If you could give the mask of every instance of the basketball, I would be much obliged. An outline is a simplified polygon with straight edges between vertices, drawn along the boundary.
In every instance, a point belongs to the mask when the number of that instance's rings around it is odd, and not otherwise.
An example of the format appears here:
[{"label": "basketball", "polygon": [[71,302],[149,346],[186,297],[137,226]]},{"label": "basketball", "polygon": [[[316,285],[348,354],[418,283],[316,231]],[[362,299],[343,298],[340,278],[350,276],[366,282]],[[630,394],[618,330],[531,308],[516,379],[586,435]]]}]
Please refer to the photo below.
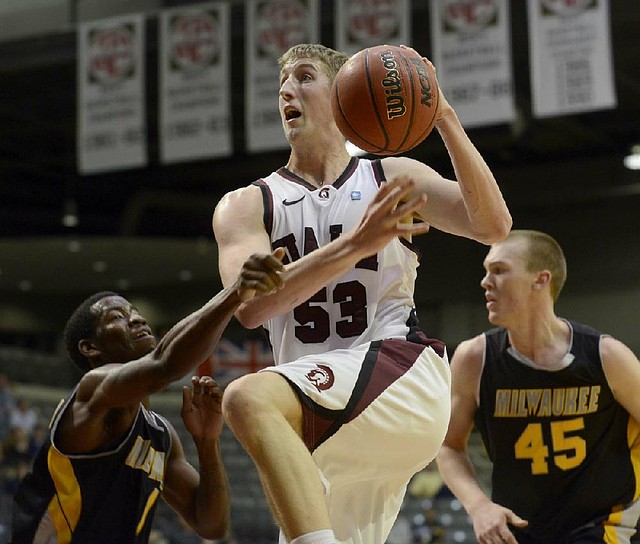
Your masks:
[{"label": "basketball", "polygon": [[355,54],[341,67],[332,86],[331,103],[334,119],[341,133],[352,143],[367,152],[382,155],[394,155],[408,151],[423,141],[433,129],[439,98],[439,92],[434,69],[412,50],[390,45],[379,45],[364,49]]}]

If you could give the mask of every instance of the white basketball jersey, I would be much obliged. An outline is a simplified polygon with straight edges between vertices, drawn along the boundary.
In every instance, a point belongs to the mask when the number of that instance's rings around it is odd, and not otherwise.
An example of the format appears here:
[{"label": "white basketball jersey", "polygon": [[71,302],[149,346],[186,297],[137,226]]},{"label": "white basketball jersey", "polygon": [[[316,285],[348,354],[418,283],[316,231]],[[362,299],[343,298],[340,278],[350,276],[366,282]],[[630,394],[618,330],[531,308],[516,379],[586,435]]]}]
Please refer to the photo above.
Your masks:
[{"label": "white basketball jersey", "polygon": [[[336,349],[347,349],[370,341],[391,338],[405,338],[411,325],[415,326],[416,322],[409,323],[414,305],[413,295],[418,263],[417,255],[407,240],[394,239],[378,254],[361,261],[352,269],[290,312],[268,320],[264,325],[269,333],[276,365],[292,361],[304,355],[322,353]],[[380,161],[353,158],[341,176],[332,184],[319,189],[282,167],[266,178],[254,182],[263,192],[265,226],[273,248],[284,247],[286,251],[285,263],[296,260],[354,228],[384,180],[384,173]]]}]

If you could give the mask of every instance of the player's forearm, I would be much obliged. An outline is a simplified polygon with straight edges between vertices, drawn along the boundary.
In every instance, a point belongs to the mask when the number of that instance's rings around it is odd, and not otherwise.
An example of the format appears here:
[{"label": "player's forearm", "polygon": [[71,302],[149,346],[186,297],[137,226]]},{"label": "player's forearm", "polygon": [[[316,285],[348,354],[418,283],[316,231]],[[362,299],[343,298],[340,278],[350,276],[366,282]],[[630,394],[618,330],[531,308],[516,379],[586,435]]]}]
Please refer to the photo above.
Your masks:
[{"label": "player's forearm", "polygon": [[219,440],[206,439],[196,442],[198,451],[200,480],[196,493],[194,520],[195,528],[200,536],[210,539],[221,539],[225,537],[229,529],[230,511],[230,504],[227,478],[220,451]]},{"label": "player's forearm", "polygon": [[442,445],[436,459],[439,471],[445,483],[456,497],[462,504],[466,511],[470,514],[482,504],[491,500],[482,489],[479,484],[471,461],[467,453],[463,453],[445,445]]},{"label": "player's forearm", "polygon": [[275,316],[288,312],[311,297],[330,282],[343,275],[356,265],[362,258],[368,256],[354,240],[351,233],[346,233],[330,243],[306,255],[300,259],[286,266],[282,276],[286,287],[269,295],[261,297],[259,301],[250,301],[242,305],[237,314],[238,318],[245,327],[250,328],[258,327],[267,320]]},{"label": "player's forearm", "polygon": [[160,363],[162,378],[167,384],[184,376],[209,356],[219,340],[230,320],[239,306],[241,301],[234,283],[220,292],[201,308],[182,320],[169,330],[152,353],[152,357]]},{"label": "player's forearm", "polygon": [[512,225],[512,219],[499,187],[489,167],[464,130],[454,110],[450,109],[439,122],[437,127],[450,156],[463,197],[469,220],[474,228],[477,240],[487,244],[493,243],[506,237]]}]

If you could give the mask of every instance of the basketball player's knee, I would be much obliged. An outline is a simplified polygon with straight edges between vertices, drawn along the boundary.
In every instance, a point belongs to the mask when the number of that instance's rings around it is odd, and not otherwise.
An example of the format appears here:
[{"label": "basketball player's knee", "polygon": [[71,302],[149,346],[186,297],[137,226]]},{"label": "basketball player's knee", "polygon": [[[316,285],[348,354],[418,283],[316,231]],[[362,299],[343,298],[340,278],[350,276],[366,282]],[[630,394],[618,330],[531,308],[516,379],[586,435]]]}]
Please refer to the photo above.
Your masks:
[{"label": "basketball player's knee", "polygon": [[254,385],[255,380],[247,379],[250,376],[245,376],[230,383],[226,388],[223,396],[222,405],[223,414],[227,422],[231,428],[237,425],[243,425],[250,422],[265,409],[264,399],[258,387]]}]

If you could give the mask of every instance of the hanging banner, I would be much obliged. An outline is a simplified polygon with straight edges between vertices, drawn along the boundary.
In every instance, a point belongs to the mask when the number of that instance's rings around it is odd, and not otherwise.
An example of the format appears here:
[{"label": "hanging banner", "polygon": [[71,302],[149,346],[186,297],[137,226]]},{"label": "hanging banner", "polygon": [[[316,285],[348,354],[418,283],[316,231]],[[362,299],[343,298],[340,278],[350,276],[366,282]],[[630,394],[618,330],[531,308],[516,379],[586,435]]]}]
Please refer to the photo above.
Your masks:
[{"label": "hanging banner", "polygon": [[160,160],[164,163],[228,155],[232,153],[230,78],[229,53],[230,49],[228,5],[222,1],[162,11],[160,15],[160,44],[159,71],[160,93],[159,99],[160,139]]},{"label": "hanging banner", "polygon": [[411,7],[410,0],[338,0],[335,12],[335,32],[337,49],[347,54],[351,55],[362,49],[382,44],[395,45],[411,45]]},{"label": "hanging banner", "polygon": [[278,106],[279,78],[280,68],[277,61],[291,46],[301,43],[318,43],[320,15],[317,0],[249,0],[246,5],[247,9],[245,89],[246,105],[245,123],[246,127],[246,143],[248,151],[263,151],[289,148],[284,134]]},{"label": "hanging banner", "polygon": [[141,13],[97,21],[81,23],[78,28],[77,39],[78,54],[77,75],[78,89],[77,146],[79,171],[85,174],[147,165],[146,124],[144,93],[145,69],[143,53],[144,47],[144,19]]},{"label": "hanging banner", "polygon": [[609,20],[609,9],[608,0],[528,0],[528,22],[533,106],[534,117],[542,117],[611,108],[616,106]]},{"label": "hanging banner", "polygon": [[463,126],[468,127],[510,122],[515,118],[512,65],[510,42],[510,17],[508,0],[430,0],[430,8],[433,57],[432,61],[437,71],[438,80],[443,93],[456,112]]}]

